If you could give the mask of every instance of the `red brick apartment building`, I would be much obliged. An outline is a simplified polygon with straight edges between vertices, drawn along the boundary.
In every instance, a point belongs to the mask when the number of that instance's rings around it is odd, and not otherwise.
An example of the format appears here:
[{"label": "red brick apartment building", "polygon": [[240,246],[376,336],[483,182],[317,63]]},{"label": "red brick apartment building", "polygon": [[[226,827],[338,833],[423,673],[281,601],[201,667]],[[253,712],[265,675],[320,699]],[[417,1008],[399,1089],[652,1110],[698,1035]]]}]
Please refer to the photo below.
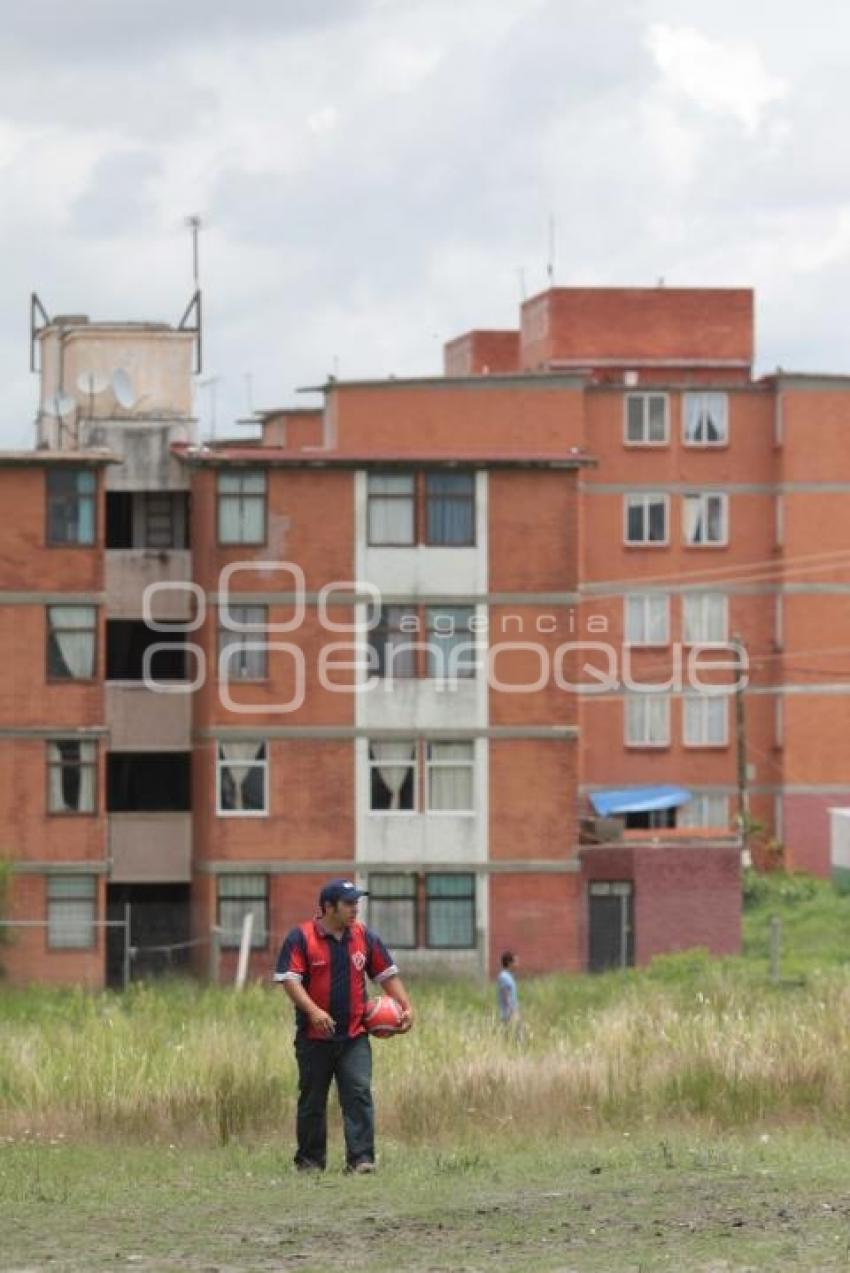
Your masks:
[{"label": "red brick apartment building", "polygon": [[492,972],[504,947],[520,949],[527,970],[586,969],[698,944],[722,954],[739,945],[738,754],[734,696],[698,692],[721,673],[692,674],[740,640],[746,654],[745,761],[751,813],[783,843],[791,866],[828,873],[828,808],[850,793],[844,703],[850,651],[843,605],[850,590],[850,519],[843,517],[850,476],[850,379],[783,373],[753,379],[753,295],[747,289],[553,289],[523,304],[519,331],[472,331],[447,345],[443,377],[324,384],[316,408],[262,413],[260,438],[201,446],[191,412],[193,334],[161,324],[95,323],[78,316],[50,319],[39,333],[41,378],[37,449],[0,455],[0,490],[9,514],[0,541],[0,846],[13,860],[13,940],[2,956],[11,979],[111,984],[185,961],[230,979],[244,915],[254,914],[252,975],[268,973],[283,932],[310,912],[322,880],[351,874],[369,887],[368,916],[408,968]]}]

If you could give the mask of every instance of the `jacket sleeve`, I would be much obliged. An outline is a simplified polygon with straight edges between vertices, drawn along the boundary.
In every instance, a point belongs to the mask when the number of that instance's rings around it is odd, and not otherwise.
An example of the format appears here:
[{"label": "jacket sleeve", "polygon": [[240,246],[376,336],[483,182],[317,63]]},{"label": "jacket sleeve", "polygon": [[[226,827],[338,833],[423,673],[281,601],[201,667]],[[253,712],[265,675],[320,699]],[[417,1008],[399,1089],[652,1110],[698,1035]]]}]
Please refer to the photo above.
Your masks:
[{"label": "jacket sleeve", "polygon": [[278,958],[274,978],[277,983],[292,980],[302,982],[307,971],[306,948],[306,943],[303,932],[298,928],[294,928],[287,936],[283,943]]},{"label": "jacket sleeve", "polygon": [[392,956],[377,934],[368,929],[366,930],[367,956],[366,971],[370,978],[379,984],[400,972],[395,963]]}]

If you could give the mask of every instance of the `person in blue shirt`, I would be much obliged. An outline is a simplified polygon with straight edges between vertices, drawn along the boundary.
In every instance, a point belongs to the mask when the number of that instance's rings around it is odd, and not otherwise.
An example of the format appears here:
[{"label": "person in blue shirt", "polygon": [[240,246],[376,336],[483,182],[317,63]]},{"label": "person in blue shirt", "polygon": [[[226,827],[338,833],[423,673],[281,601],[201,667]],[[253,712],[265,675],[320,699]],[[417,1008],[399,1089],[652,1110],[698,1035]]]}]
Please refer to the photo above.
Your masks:
[{"label": "person in blue shirt", "polygon": [[500,1020],[505,1028],[514,1032],[519,1033],[520,1021],[517,984],[514,975],[514,971],[518,965],[518,958],[512,951],[504,951],[501,956],[501,970],[497,978],[497,991]]}]

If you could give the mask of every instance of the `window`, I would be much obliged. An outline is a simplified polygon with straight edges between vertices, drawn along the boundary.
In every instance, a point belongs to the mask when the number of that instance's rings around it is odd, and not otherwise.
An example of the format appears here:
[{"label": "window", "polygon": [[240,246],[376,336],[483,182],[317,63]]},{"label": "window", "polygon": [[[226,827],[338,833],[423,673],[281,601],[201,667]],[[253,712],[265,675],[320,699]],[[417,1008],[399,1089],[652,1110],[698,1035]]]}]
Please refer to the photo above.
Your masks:
[{"label": "window", "polygon": [[657,393],[626,394],[626,416],[625,441],[627,445],[661,445],[668,443],[668,399],[666,394]]},{"label": "window", "polygon": [[669,599],[667,595],[650,593],[627,596],[624,601],[624,621],[625,641],[631,645],[651,646],[666,645],[669,640]]},{"label": "window", "polygon": [[96,808],[96,776],[97,744],[93,741],[86,741],[79,739],[54,739],[47,742],[48,809],[49,813],[94,813]]},{"label": "window", "polygon": [[375,675],[389,679],[423,677],[453,680],[475,677],[476,671],[476,653],[473,629],[475,608],[471,606],[390,606],[382,606],[375,624],[375,610],[371,612],[370,644],[375,653]]},{"label": "window", "polygon": [[666,544],[668,537],[667,525],[668,517],[668,496],[661,494],[640,494],[625,496],[625,539],[628,544]]},{"label": "window", "polygon": [[415,544],[415,475],[411,473],[405,474],[392,474],[370,473],[368,477],[368,544],[373,545],[406,546]]},{"label": "window", "polygon": [[652,747],[669,745],[670,737],[670,710],[669,697],[662,695],[641,694],[628,697],[625,701],[626,713],[626,744],[630,746],[639,746]]},{"label": "window", "polygon": [[475,544],[475,474],[468,472],[426,473],[427,543],[433,545],[465,546]]},{"label": "window", "polygon": [[232,627],[219,626],[218,635],[219,675],[226,680],[261,680],[267,677],[267,651],[264,647],[267,640],[268,606],[252,606],[230,605],[228,616],[232,625],[244,626],[245,631],[234,631]]},{"label": "window", "polygon": [[475,542],[475,473],[467,471],[450,470],[412,473],[369,473],[367,480],[367,542],[373,546],[411,546],[422,543],[432,546],[472,546]]},{"label": "window", "polygon": [[408,873],[370,874],[368,880],[369,898],[368,907],[369,927],[378,933],[390,950],[397,948],[415,948],[418,943],[417,906],[417,875]]},{"label": "window", "polygon": [[49,680],[90,680],[94,677],[95,657],[96,606],[53,605],[47,607],[47,675]]},{"label": "window", "polygon": [[47,544],[52,545],[93,545],[95,540],[96,517],[95,512],[96,474],[90,469],[63,468],[47,469]]},{"label": "window", "polygon": [[394,813],[399,812],[409,813],[416,810],[416,746],[413,740],[393,741],[373,741],[369,748],[370,782],[370,809],[374,812]]},{"label": "window", "polygon": [[683,522],[684,542],[691,546],[708,545],[725,545],[728,541],[728,497],[724,494],[715,494],[700,492],[687,493],[683,498]]},{"label": "window", "polygon": [[268,813],[268,767],[267,744],[263,739],[233,742],[218,742],[217,747],[217,814],[224,816],[262,816]]},{"label": "window", "polygon": [[218,503],[218,541],[220,545],[237,544],[264,544],[266,540],[266,474],[262,471],[254,470],[218,473],[217,497]]},{"label": "window", "polygon": [[729,798],[724,795],[696,795],[679,810],[678,826],[688,828],[729,828]]},{"label": "window", "polygon": [[218,876],[218,926],[222,931],[220,935],[221,947],[225,949],[239,948],[244,919],[249,914],[253,914],[254,918],[251,940],[251,949],[264,949],[268,943],[268,877],[260,874],[224,874]]},{"label": "window", "polygon": [[106,491],[105,541],[108,549],[143,549],[160,550],[189,548],[189,494],[184,492],[148,491],[125,492],[121,491]]},{"label": "window", "polygon": [[376,654],[376,676],[390,678],[411,678],[417,676],[417,647],[419,627],[418,612],[416,606],[381,606],[377,624],[369,630],[369,641]]},{"label": "window", "polygon": [[473,632],[475,608],[471,606],[428,606],[425,610],[425,617],[428,647],[426,673],[428,677],[453,680],[459,678],[475,678],[477,668],[475,632]]},{"label": "window", "polygon": [[684,710],[684,743],[689,746],[725,746],[728,741],[728,695],[685,694],[683,698]]},{"label": "window", "polygon": [[688,644],[725,643],[728,639],[728,599],[725,594],[713,592],[686,594],[682,598],[683,641]]},{"label": "window", "polygon": [[52,875],[47,877],[47,944],[50,949],[92,949],[95,945],[95,931],[97,888],[97,881],[95,875]]},{"label": "window", "polygon": [[728,401],[726,393],[714,392],[684,393],[683,400],[683,428],[685,444],[693,446],[715,446],[725,444],[728,440]]},{"label": "window", "polygon": [[148,677],[155,682],[186,680],[185,648],[186,632],[178,630],[171,634],[164,634],[148,627],[142,620],[106,619],[106,681],[144,681],[146,653],[159,645],[148,659]]},{"label": "window", "polygon": [[178,751],[146,752],[111,751],[107,753],[106,776],[106,806],[109,813],[142,812],[191,812],[191,753]]},{"label": "window", "polygon": [[476,939],[475,926],[475,875],[463,873],[440,874],[434,873],[426,876],[426,939],[428,947],[441,949],[458,948],[474,948]]},{"label": "window", "polygon": [[470,741],[428,741],[426,745],[426,755],[428,790],[428,812],[472,812],[474,808],[474,744]]}]

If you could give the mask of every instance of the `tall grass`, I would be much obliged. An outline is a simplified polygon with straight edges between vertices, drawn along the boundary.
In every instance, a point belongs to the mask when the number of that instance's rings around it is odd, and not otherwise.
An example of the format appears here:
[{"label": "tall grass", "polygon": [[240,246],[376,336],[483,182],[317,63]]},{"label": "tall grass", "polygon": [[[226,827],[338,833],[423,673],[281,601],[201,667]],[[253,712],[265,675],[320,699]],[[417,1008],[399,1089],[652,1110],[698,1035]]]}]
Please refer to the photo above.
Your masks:
[{"label": "tall grass", "polygon": [[[413,987],[419,1018],[411,1036],[375,1043],[375,1088],[382,1134],[406,1143],[451,1143],[469,1137],[556,1137],[576,1127],[668,1126],[672,1120],[707,1120],[718,1126],[811,1120],[850,1129],[850,940],[850,899],[835,899],[824,886],[785,885],[792,893],[782,899],[780,882],[748,912],[746,958],[713,962],[701,951],[657,960],[650,970],[593,977],[548,977],[522,984],[525,1036],[520,1044],[505,1036],[494,1018],[493,987],[422,982]],[[233,1138],[291,1139],[295,1094],[291,1006],[279,990],[255,985],[241,994],[176,982],[157,986],[135,985],[124,996],[43,989],[0,991],[0,1135],[105,1136],[226,1143]],[[785,906],[791,930],[805,935],[805,958],[797,952],[794,978],[772,986],[765,975],[768,912]],[[811,912],[831,917],[818,948]]]}]

